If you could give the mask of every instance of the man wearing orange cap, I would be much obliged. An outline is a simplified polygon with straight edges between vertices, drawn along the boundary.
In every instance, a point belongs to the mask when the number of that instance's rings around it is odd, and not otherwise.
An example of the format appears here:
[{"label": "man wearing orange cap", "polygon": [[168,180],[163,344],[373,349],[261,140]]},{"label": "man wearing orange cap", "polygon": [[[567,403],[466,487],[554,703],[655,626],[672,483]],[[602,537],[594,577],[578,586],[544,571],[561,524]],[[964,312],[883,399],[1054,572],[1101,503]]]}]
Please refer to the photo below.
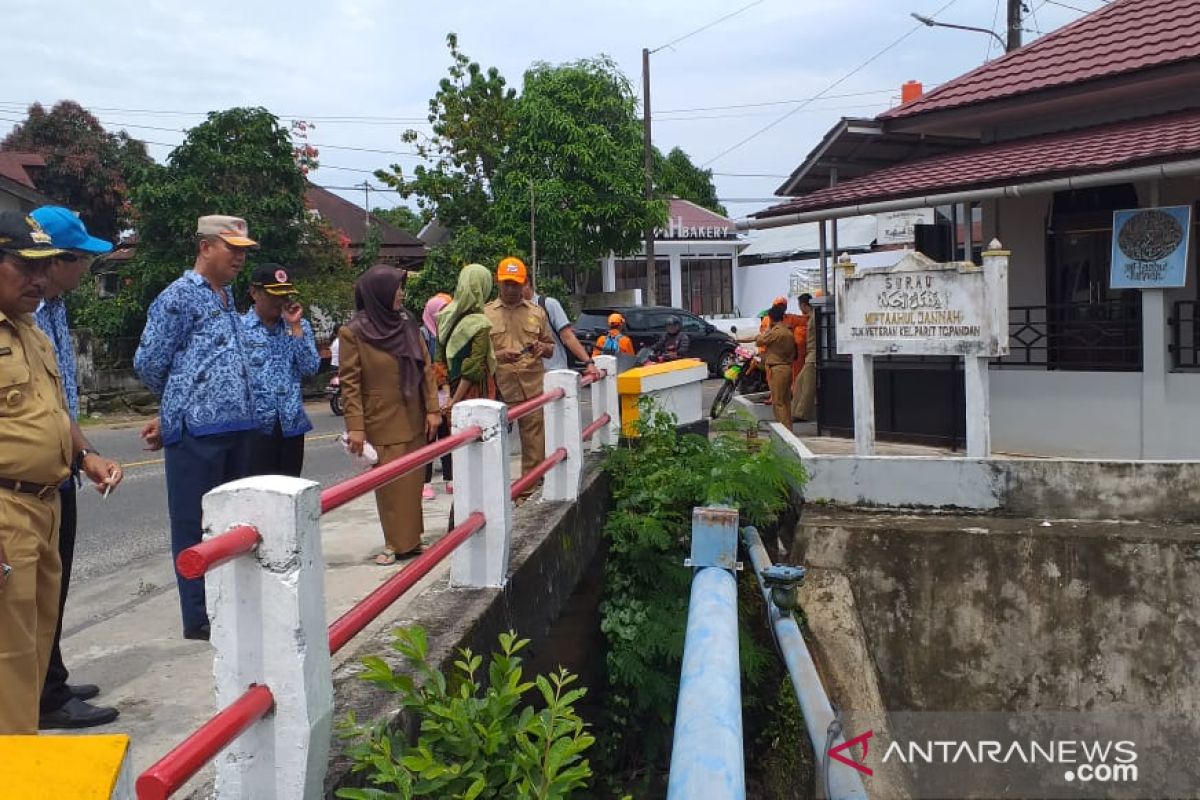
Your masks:
[{"label": "man wearing orange cap", "polygon": [[[547,316],[539,307],[522,298],[527,278],[526,266],[519,258],[509,257],[501,261],[496,274],[500,297],[484,306],[484,313],[491,325],[490,334],[497,364],[495,378],[501,398],[511,406],[535,397],[543,392],[545,368],[542,359],[554,354],[555,344]],[[544,416],[539,410],[519,420],[522,449],[522,475],[527,474],[545,458]]]}]

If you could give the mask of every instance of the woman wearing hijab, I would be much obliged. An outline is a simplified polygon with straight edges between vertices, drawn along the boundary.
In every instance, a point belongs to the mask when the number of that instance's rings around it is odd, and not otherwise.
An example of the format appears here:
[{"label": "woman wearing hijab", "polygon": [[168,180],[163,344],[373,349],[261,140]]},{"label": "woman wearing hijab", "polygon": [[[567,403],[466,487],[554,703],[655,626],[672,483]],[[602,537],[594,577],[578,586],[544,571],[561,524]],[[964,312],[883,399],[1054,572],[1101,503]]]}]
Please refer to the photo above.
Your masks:
[{"label": "woman wearing hijab", "polygon": [[460,271],[454,298],[437,316],[438,344],[437,361],[445,366],[449,382],[450,398],[443,410],[447,415],[454,404],[464,399],[495,398],[493,378],[496,364],[490,336],[491,326],[483,312],[483,307],[492,293],[493,279],[491,271],[480,264],[469,264]]},{"label": "woman wearing hijab", "polygon": [[[435,359],[437,352],[437,325],[436,316],[452,299],[450,295],[445,293],[438,293],[429,299],[425,304],[422,317],[423,323],[421,331],[431,362]],[[439,407],[448,401],[448,392],[444,390],[448,383],[447,372],[435,363],[435,371],[439,397]],[[452,493],[452,454],[447,454],[441,457],[442,476],[448,493]],[[433,466],[432,462],[426,465],[422,500],[430,500],[434,498],[435,492],[432,482]],[[443,415],[436,439],[450,436],[449,419]]]},{"label": "woman wearing hijab", "polygon": [[[368,440],[379,453],[379,464],[386,464],[424,445],[435,436],[441,420],[437,402],[437,385],[418,322],[403,307],[406,272],[383,264],[371,268],[355,283],[355,316],[339,333],[339,375],[343,393],[349,451],[359,454]],[[376,490],[376,502],[387,546],[374,559],[381,567],[395,563],[397,559],[422,552],[423,516],[421,506],[422,474],[414,471]]]}]

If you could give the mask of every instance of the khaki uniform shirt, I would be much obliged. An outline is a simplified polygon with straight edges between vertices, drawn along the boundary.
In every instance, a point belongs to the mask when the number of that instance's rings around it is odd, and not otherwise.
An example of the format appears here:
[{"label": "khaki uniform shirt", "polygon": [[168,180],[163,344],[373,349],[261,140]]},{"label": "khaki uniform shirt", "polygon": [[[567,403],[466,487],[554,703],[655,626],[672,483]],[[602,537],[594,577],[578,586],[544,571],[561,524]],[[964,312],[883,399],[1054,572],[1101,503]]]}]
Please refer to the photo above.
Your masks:
[{"label": "khaki uniform shirt", "polygon": [[56,358],[50,340],[37,328],[32,314],[9,317],[0,312],[0,478],[50,485],[60,485],[70,474],[73,450],[70,419]]},{"label": "khaki uniform shirt", "polygon": [[[511,308],[504,306],[498,298],[484,306],[484,313],[491,324],[491,341],[497,356],[504,351],[520,351],[529,345],[539,342],[551,345],[555,344],[547,316],[540,307],[523,299],[520,304]],[[505,402],[510,404],[533,398],[542,393],[545,369],[541,356],[525,352],[514,363],[504,363],[498,359],[495,378],[500,393]]]},{"label": "khaki uniform shirt", "polygon": [[773,324],[765,333],[759,335],[758,340],[764,351],[764,361],[766,366],[791,365],[796,353],[796,347],[792,330],[784,323]]}]

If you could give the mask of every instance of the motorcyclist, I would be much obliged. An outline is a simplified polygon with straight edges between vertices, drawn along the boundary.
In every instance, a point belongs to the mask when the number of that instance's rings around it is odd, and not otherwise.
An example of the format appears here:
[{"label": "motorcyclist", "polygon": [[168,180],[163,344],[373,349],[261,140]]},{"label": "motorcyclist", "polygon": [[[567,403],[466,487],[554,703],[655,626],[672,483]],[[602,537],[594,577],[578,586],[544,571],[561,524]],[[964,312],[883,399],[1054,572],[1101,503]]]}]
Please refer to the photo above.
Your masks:
[{"label": "motorcyclist", "polygon": [[634,355],[635,351],[632,339],[623,333],[626,322],[622,314],[618,313],[611,313],[607,320],[609,329],[606,335],[601,335],[597,340],[592,351],[592,356],[625,354]]},{"label": "motorcyclist", "polygon": [[686,357],[690,344],[690,340],[687,334],[682,331],[680,318],[673,314],[667,318],[666,331],[655,343],[652,348],[653,357],[658,361],[670,361]]}]

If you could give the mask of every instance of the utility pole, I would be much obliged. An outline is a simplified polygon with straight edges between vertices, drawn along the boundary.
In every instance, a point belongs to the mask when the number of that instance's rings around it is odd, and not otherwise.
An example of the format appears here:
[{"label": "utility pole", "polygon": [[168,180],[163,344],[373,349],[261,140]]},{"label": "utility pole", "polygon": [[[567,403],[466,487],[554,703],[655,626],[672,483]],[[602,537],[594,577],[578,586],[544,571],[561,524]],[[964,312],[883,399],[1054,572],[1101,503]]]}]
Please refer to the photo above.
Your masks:
[{"label": "utility pole", "polygon": [[1022,0],[1007,0],[1007,21],[1006,52],[1011,52],[1018,49],[1022,46]]},{"label": "utility pole", "polygon": [[536,220],[535,189],[532,179],[530,185],[530,225],[531,247],[531,267],[535,285],[536,285],[537,271]]},{"label": "utility pole", "polygon": [[[653,157],[651,133],[651,105],[649,61],[651,51],[647,48],[643,48],[642,57],[643,109],[644,169],[644,194],[647,201],[653,201]],[[647,285],[646,304],[653,305],[657,304],[656,291],[656,264],[654,242],[654,229],[652,225],[645,229],[645,246]]]},{"label": "utility pole", "polygon": [[369,181],[364,180],[362,187],[364,191],[364,224],[369,229],[371,221],[370,218],[370,209],[369,196],[371,188]]}]

